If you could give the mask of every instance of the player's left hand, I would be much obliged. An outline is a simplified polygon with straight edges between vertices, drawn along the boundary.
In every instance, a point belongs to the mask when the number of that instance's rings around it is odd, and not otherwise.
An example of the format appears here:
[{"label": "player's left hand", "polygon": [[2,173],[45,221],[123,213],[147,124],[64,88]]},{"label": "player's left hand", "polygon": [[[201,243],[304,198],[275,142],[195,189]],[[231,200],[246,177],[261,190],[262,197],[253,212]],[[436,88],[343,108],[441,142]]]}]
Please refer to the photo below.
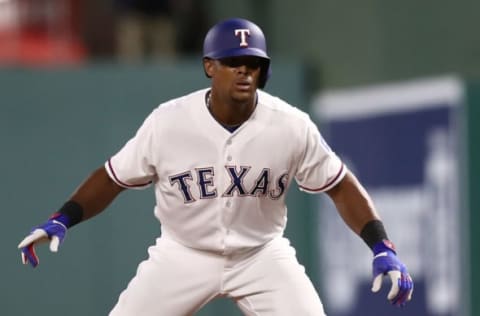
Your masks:
[{"label": "player's left hand", "polygon": [[398,258],[394,249],[395,249],[392,243],[386,240],[377,244],[373,248],[374,253],[373,266],[373,277],[372,292],[378,292],[382,285],[383,276],[387,275],[390,277],[392,285],[387,297],[392,304],[396,306],[403,306],[411,299],[414,287],[412,279],[407,271],[406,267]]}]

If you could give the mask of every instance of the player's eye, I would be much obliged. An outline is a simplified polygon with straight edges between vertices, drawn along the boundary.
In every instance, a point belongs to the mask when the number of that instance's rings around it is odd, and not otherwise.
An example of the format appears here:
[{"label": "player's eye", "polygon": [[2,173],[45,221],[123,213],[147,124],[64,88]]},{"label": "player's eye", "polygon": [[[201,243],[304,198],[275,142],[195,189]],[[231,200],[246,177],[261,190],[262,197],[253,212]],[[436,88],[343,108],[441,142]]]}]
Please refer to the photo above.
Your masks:
[{"label": "player's eye", "polygon": [[234,68],[242,66],[245,66],[250,69],[255,69],[260,68],[262,62],[261,58],[253,56],[240,56],[238,57],[229,57],[220,59],[220,63],[225,66],[229,67]]}]

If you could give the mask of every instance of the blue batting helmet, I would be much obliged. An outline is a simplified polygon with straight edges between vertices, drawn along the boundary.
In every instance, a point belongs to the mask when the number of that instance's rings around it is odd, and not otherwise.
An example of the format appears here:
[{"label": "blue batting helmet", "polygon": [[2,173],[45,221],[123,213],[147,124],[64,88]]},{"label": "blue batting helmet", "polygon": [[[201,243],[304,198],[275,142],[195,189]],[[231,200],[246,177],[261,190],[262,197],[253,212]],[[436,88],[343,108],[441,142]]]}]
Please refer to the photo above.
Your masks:
[{"label": "blue batting helmet", "polygon": [[232,18],[220,22],[213,26],[208,32],[204,40],[203,53],[203,58],[220,59],[228,57],[245,56],[253,56],[260,57],[263,61],[261,68],[261,72],[259,80],[259,87],[263,88],[271,73],[270,66],[270,58],[267,54],[267,50],[265,37],[261,29],[254,23],[245,19],[237,18]]}]

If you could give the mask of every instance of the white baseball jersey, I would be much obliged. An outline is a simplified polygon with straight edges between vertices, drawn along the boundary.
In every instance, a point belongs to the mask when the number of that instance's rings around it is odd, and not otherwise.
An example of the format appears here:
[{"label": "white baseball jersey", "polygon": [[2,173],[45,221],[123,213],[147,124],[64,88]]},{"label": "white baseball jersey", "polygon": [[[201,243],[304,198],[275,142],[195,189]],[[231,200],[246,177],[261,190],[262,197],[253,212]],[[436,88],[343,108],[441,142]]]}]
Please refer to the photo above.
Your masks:
[{"label": "white baseball jersey", "polygon": [[312,193],[325,191],[336,185],[346,173],[346,169],[338,157],[328,146],[307,114],[276,97],[259,90],[257,105],[250,118],[231,134],[211,115],[205,101],[209,89],[203,89],[162,104],[148,116],[133,138],[129,140],[121,150],[104,164],[109,175],[118,185],[128,188],[144,188],[154,183],[156,199],[155,215],[161,223],[162,235],[167,235],[185,246],[227,254],[249,247],[259,246],[283,234],[285,228],[287,211],[284,199],[292,179],[296,180],[301,190]]}]

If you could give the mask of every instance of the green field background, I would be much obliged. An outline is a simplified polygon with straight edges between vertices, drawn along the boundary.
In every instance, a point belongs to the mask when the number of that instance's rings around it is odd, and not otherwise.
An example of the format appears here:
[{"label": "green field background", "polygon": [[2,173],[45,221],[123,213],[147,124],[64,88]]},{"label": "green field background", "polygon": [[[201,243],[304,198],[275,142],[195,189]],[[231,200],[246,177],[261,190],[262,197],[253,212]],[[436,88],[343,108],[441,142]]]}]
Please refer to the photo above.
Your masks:
[{"label": "green field background", "polygon": [[467,170],[469,203],[468,209],[469,223],[470,237],[468,242],[470,251],[470,267],[468,271],[467,277],[470,283],[471,315],[480,315],[480,290],[477,285],[480,281],[480,272],[478,268],[480,265],[480,228],[477,226],[480,222],[480,129],[480,81],[467,82],[467,104],[466,121],[468,125],[467,133],[468,153],[468,166]]}]

